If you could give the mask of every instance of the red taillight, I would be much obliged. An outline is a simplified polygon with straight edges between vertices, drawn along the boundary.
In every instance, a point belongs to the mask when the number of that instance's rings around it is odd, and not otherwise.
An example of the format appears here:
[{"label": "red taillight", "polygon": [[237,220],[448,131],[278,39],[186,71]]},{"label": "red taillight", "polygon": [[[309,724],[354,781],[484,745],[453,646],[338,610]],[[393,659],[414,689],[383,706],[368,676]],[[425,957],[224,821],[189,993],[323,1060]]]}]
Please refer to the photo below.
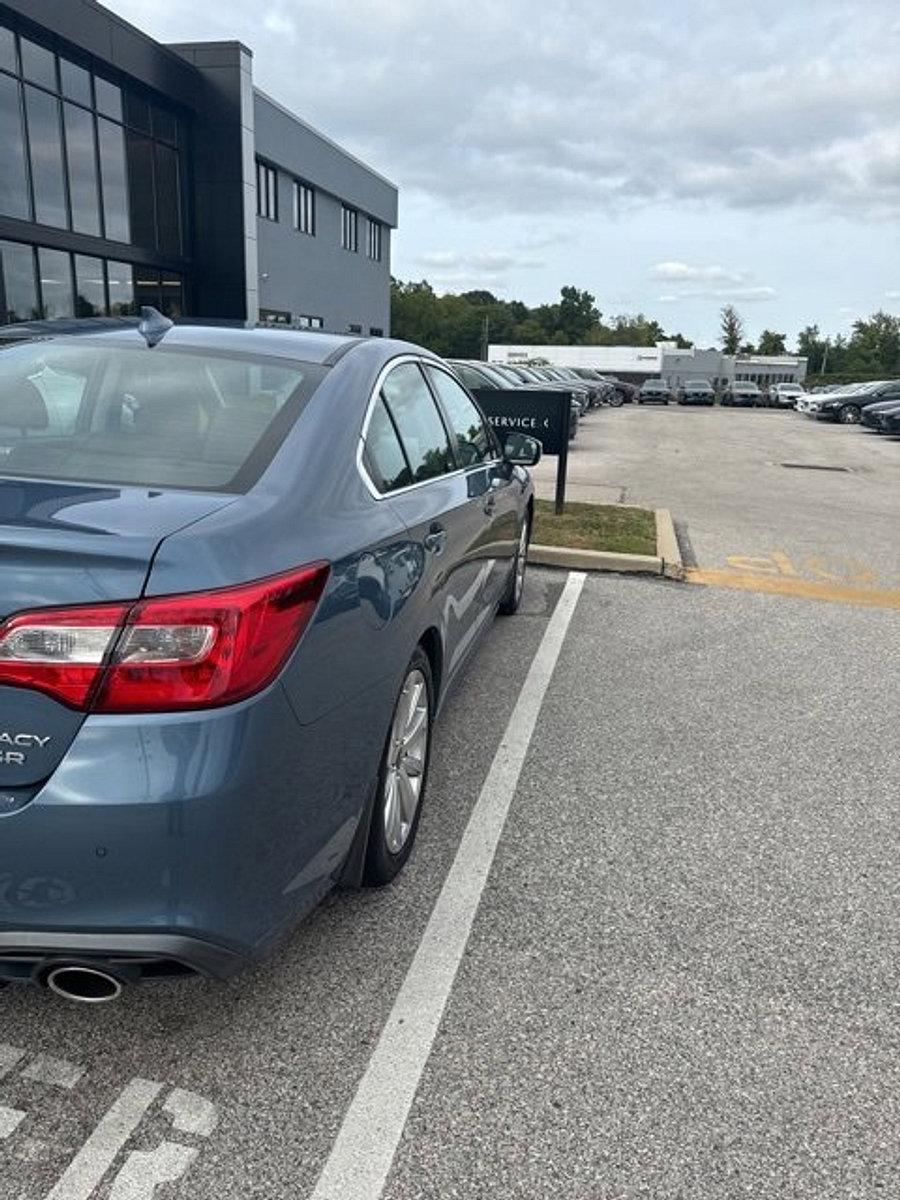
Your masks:
[{"label": "red taillight", "polygon": [[73,707],[108,713],[167,711],[220,706],[244,699],[270,684],[287,659],[314,614],[328,577],[329,565],[322,563],[233,588],[119,604],[42,611],[16,616],[0,627],[0,682],[44,691]]},{"label": "red taillight", "polygon": [[46,692],[72,707],[85,710],[102,672],[103,665],[128,614],[130,604],[111,604],[52,610],[48,609],[12,617],[0,627],[0,683],[21,686]]}]

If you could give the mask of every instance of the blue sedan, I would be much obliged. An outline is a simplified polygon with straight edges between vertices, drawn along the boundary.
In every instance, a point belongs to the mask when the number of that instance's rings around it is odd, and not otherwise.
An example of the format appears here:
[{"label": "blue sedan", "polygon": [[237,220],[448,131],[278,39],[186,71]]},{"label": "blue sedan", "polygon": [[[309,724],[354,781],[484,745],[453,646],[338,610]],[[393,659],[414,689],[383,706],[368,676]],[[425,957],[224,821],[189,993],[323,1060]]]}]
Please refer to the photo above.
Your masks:
[{"label": "blue sedan", "polygon": [[470,395],[443,361],[409,344],[285,331],[174,325],[147,309],[141,322],[50,323],[0,332],[0,811],[0,980],[38,982],[71,999],[102,1002],[141,979],[193,974],[224,978],[267,951],[336,884],[386,884],[400,871],[413,846],[426,789],[433,722],[452,683],[496,613],[515,613],[521,599],[534,498],[528,467],[540,457],[540,443],[515,434],[502,446]]}]

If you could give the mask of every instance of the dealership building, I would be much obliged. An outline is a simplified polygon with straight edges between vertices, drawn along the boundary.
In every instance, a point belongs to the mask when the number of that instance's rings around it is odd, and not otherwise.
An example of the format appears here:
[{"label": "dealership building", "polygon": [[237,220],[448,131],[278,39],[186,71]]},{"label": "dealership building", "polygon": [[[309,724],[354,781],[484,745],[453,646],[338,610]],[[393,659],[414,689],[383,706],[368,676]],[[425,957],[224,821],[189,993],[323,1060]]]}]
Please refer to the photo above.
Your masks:
[{"label": "dealership building", "polygon": [[673,342],[660,342],[651,347],[623,346],[489,345],[489,361],[512,364],[540,360],[556,366],[592,368],[600,372],[640,384],[644,379],[661,377],[674,389],[690,379],[705,379],[715,386],[726,386],[733,381],[754,381],[764,388],[779,382],[803,383],[807,372],[807,358],[794,356],[727,355],[715,349],[681,349]]},{"label": "dealership building", "polygon": [[387,180],[253,86],[253,52],[237,42],[161,45],[92,0],[0,0],[0,324],[30,318],[128,314],[149,303],[168,314],[271,323],[376,336],[389,333],[391,234],[397,223],[397,189]]}]

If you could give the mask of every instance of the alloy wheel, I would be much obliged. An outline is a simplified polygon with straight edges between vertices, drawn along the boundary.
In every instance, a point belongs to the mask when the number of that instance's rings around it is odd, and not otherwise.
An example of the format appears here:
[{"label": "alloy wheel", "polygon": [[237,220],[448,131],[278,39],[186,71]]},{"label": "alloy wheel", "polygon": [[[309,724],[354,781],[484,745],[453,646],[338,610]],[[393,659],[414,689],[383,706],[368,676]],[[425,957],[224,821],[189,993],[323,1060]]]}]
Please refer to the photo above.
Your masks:
[{"label": "alloy wheel", "polygon": [[856,424],[860,422],[861,414],[860,409],[854,405],[847,405],[839,410],[838,418],[840,423],[851,424]]},{"label": "alloy wheel", "polygon": [[524,520],[520,535],[515,568],[514,599],[516,606],[520,602],[523,591],[527,566],[528,538],[529,532],[528,521]]},{"label": "alloy wheel", "polygon": [[383,814],[386,845],[392,854],[400,854],[409,838],[420,802],[426,767],[430,732],[430,719],[428,686],[423,672],[414,666],[408,674],[398,699],[391,728],[383,797]]}]

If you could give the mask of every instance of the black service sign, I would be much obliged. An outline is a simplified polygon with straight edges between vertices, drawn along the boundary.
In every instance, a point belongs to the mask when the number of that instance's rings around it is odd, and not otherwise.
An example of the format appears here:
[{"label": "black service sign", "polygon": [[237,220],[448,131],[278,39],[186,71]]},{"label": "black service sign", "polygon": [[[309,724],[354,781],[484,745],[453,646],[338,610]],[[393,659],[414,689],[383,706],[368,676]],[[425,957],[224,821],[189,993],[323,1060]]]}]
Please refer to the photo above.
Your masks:
[{"label": "black service sign", "polygon": [[535,438],[541,442],[545,454],[560,456],[566,452],[568,445],[571,403],[569,394],[563,391],[494,390],[476,389],[474,393],[486,417],[490,420],[502,444],[507,433],[515,431]]}]

